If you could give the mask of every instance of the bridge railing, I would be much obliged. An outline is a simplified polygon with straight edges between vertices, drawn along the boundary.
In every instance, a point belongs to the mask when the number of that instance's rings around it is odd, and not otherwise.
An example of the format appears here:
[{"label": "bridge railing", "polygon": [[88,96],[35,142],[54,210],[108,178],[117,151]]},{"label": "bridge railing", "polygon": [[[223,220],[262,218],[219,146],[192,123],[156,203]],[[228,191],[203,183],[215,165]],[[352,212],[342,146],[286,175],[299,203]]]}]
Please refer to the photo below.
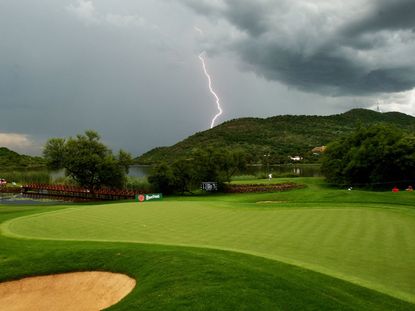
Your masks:
[{"label": "bridge railing", "polygon": [[109,189],[100,189],[90,190],[85,188],[73,186],[58,185],[40,184],[36,184],[32,183],[21,186],[21,192],[28,194],[35,194],[51,196],[55,196],[81,198],[85,198],[103,200],[115,200],[130,199],[134,199],[139,192],[131,190]]}]

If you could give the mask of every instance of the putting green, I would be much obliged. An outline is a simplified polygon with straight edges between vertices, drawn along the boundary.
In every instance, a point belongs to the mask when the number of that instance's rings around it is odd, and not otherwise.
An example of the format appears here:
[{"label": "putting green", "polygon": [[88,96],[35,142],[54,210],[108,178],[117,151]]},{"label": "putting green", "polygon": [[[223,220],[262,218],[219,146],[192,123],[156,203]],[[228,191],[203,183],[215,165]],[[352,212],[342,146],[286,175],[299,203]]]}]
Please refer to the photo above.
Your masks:
[{"label": "putting green", "polygon": [[415,303],[415,229],[415,214],[408,209],[391,209],[390,205],[336,204],[335,208],[325,204],[303,205],[308,207],[300,207],[295,204],[266,204],[268,205],[215,202],[182,202],[173,201],[143,204],[131,203],[77,207],[15,219],[3,224],[2,229],[5,235],[39,239],[109,241],[118,241],[185,245],[233,250],[258,255],[291,263],[347,280],[391,295]]}]

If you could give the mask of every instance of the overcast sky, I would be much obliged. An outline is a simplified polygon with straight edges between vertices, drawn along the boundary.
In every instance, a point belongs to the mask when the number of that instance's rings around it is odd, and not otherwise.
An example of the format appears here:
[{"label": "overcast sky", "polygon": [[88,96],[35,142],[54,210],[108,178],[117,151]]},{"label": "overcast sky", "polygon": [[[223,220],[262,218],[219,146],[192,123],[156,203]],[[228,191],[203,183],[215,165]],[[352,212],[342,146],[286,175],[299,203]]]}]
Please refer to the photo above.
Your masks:
[{"label": "overcast sky", "polygon": [[96,129],[114,152],[121,148],[129,151],[135,156],[157,146],[170,145],[196,132],[208,129],[217,110],[198,56],[203,50],[208,72],[212,78],[212,86],[220,97],[224,113],[217,120],[217,124],[238,117],[266,117],[283,114],[334,114],[358,107],[375,109],[378,103],[382,111],[398,111],[415,115],[415,0],[103,0],[0,0],[0,144],[20,152],[38,154],[47,138],[73,136],[87,129]]}]

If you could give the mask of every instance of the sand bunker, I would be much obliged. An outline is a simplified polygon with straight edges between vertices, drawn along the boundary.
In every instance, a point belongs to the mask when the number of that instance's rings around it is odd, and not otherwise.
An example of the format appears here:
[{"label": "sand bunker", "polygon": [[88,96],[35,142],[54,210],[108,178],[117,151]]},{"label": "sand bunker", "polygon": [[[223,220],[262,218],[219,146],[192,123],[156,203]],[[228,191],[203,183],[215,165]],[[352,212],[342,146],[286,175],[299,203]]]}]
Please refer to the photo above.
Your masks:
[{"label": "sand bunker", "polygon": [[96,311],[101,310],[115,304],[132,291],[136,284],[135,280],[125,275],[106,272],[77,272],[73,273],[69,273],[46,276],[32,277],[14,281],[0,283],[0,311],[17,311],[23,310],[40,311],[49,310],[70,311],[74,310],[79,311]]}]

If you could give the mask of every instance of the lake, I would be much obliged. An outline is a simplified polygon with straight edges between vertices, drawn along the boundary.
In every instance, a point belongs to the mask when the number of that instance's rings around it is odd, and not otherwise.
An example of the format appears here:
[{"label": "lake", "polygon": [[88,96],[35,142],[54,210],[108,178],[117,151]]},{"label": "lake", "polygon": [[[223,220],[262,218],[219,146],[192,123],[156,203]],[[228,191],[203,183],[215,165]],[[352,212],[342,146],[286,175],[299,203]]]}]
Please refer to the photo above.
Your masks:
[{"label": "lake", "polygon": [[[296,175],[300,177],[321,177],[320,167],[319,165],[301,164],[290,164],[286,165],[271,165],[267,166],[259,165],[249,165],[241,175],[261,175],[259,174],[267,175],[271,172],[276,177],[282,175]],[[128,176],[139,178],[146,178],[151,172],[152,166],[134,165],[129,168]],[[63,169],[49,172],[45,170],[37,171],[18,171],[15,175],[32,175],[41,174],[48,176],[48,173],[53,180],[66,176]],[[1,175],[0,177],[5,177],[9,182],[13,181],[13,177],[6,174]],[[34,180],[26,181],[27,182],[42,183],[42,182]]]},{"label": "lake", "polygon": [[248,166],[245,174],[250,175],[267,174],[272,173],[276,177],[279,175],[284,175],[291,174],[296,175],[300,177],[322,177],[320,169],[320,165],[306,164],[288,164],[284,165],[268,165],[270,166],[262,165],[258,165]]},{"label": "lake", "polygon": [[[262,165],[251,165],[247,167],[246,171],[241,174],[244,175],[250,175],[267,174],[271,173],[275,176],[288,174],[292,174],[296,175],[300,177],[320,177],[322,176],[319,165],[305,164],[288,164],[286,165],[269,165],[269,167]],[[128,176],[139,178],[143,178],[148,176],[151,172],[152,166],[136,165],[132,165],[129,170]],[[57,171],[53,171],[50,173],[53,180],[64,176],[64,170],[59,170]]]},{"label": "lake", "polygon": [[36,195],[21,194],[21,193],[16,194],[2,193],[0,191],[0,205],[46,205],[69,204],[75,201],[67,198],[59,198],[55,197],[53,198],[45,196],[43,197]]}]

